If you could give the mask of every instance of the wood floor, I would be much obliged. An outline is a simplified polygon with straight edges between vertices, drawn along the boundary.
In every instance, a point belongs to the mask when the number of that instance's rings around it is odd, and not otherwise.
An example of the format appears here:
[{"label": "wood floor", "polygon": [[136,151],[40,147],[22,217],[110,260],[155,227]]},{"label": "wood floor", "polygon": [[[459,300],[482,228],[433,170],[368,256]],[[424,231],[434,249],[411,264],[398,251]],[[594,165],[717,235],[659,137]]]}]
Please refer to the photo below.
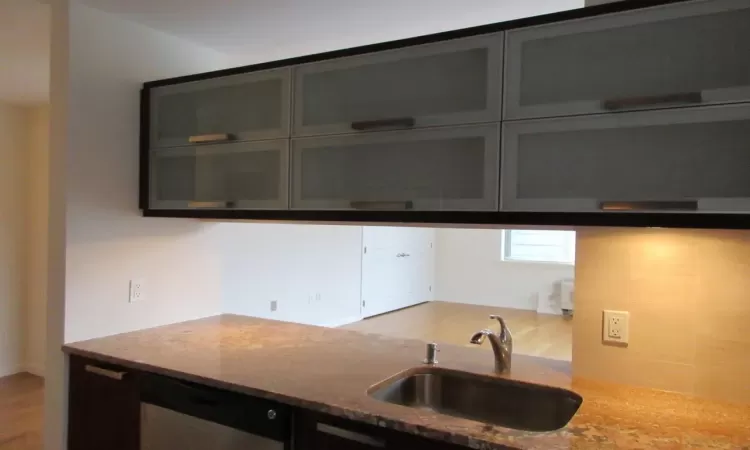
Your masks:
[{"label": "wood floor", "polygon": [[[531,311],[435,301],[377,316],[341,327],[347,329],[434,342],[475,347],[467,341],[473,333],[484,328],[499,329],[497,322],[489,319],[490,313],[502,316],[511,330],[514,342],[514,353],[523,354],[567,361],[572,360],[572,320],[561,316],[541,314]],[[486,342],[482,347],[489,351],[491,347]]]},{"label": "wood floor", "polygon": [[42,450],[43,386],[43,378],[24,373],[0,378],[0,450]]}]

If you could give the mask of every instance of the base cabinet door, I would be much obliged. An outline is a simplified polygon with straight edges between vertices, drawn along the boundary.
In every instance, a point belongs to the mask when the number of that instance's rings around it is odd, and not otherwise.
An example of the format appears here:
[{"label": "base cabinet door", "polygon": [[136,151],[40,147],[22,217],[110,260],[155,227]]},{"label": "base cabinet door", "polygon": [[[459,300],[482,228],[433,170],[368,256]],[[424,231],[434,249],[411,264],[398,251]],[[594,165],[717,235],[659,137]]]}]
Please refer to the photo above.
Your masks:
[{"label": "base cabinet door", "polygon": [[348,210],[497,211],[499,165],[499,125],[489,125],[375,133],[332,137],[293,139],[292,144],[292,209]]},{"label": "base cabinet door", "polygon": [[502,209],[514,211],[559,211],[576,212],[611,211],[638,211],[730,213],[747,213],[750,209],[750,150],[750,105],[734,105],[666,110],[528,121],[506,122],[503,129]]},{"label": "base cabinet door", "polygon": [[317,413],[299,410],[295,417],[294,444],[294,450],[466,450],[466,447],[456,445],[424,438],[405,433]]},{"label": "base cabinet door", "polygon": [[69,377],[68,450],[140,450],[140,408],[138,384],[138,375],[123,368],[71,355]]}]

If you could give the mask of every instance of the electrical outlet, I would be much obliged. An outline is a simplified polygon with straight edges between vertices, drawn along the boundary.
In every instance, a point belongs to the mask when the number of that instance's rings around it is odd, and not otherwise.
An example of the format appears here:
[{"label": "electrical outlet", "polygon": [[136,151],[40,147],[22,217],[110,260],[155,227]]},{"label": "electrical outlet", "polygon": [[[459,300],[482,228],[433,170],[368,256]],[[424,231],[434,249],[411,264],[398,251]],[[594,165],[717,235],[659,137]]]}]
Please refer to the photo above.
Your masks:
[{"label": "electrical outlet", "polygon": [[277,300],[272,300],[270,303],[270,309],[273,313],[273,311],[277,311],[278,304]]},{"label": "electrical outlet", "polygon": [[627,345],[629,340],[629,312],[625,311],[621,311],[603,310],[603,333],[602,338],[604,342],[625,345]]},{"label": "electrical outlet", "polygon": [[131,303],[140,302],[145,300],[144,285],[144,281],[141,279],[134,279],[130,280],[129,289],[129,302]]}]

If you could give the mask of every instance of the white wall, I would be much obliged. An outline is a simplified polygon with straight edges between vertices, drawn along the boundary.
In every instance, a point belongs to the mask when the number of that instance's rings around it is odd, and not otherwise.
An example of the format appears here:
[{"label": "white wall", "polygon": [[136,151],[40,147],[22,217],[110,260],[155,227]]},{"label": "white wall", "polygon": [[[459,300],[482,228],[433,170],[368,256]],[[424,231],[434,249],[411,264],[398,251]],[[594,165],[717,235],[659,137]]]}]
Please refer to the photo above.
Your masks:
[{"label": "white wall", "polygon": [[438,229],[437,234],[436,269],[436,300],[531,310],[548,313],[560,313],[549,306],[555,291],[555,284],[561,280],[574,278],[574,266],[566,265],[501,261],[502,229]]},{"label": "white wall", "polygon": [[[137,205],[138,183],[139,90],[144,81],[227,67],[227,59],[218,53],[78,4],[64,1],[53,2],[52,39],[52,142],[50,168],[48,337],[45,430],[45,446],[48,450],[65,448],[65,361],[60,351],[61,343],[91,338],[213,315],[221,311],[220,231],[217,225],[189,220],[141,218]],[[132,278],[145,279],[146,301],[128,304],[128,281]]]},{"label": "white wall", "polygon": [[[237,223],[220,225],[225,236],[224,264],[222,272],[224,291],[224,313],[230,313],[325,326],[336,326],[360,319],[362,226],[348,226]],[[271,311],[270,301],[277,301],[277,311]]]},{"label": "white wall", "polygon": [[[381,0],[374,2],[343,0],[319,0],[315,2],[305,2],[298,0],[259,5],[257,15],[262,19],[245,32],[217,33],[201,38],[227,49],[228,53],[237,54],[237,64],[249,64],[377,43],[550,13],[584,7],[584,0],[442,0]],[[239,17],[217,20],[217,15],[213,15],[214,29],[220,29],[222,21],[229,21],[230,31],[244,25]]]},{"label": "white wall", "polygon": [[23,271],[25,234],[24,197],[25,191],[24,187],[26,138],[26,113],[24,109],[0,103],[0,377],[18,372],[22,365],[23,341],[22,337],[23,295]]},{"label": "white wall", "polygon": [[25,161],[27,166],[25,187],[26,217],[26,247],[24,304],[25,308],[24,327],[24,370],[41,376],[44,372],[46,326],[47,258],[48,228],[49,153],[49,106],[39,106],[27,109],[27,149]]},{"label": "white wall", "polygon": [[[76,341],[205,316],[220,312],[220,260],[217,250],[221,235],[216,225],[198,221],[145,218],[141,216],[137,206],[138,189],[139,90],[144,81],[226,67],[226,58],[222,55],[84,6],[72,3],[70,20],[73,27],[70,36],[70,102],[67,119],[69,142],[64,150],[67,156],[66,211],[66,295],[65,341]],[[147,300],[134,304],[128,303],[128,282],[134,278],[144,279]]]}]

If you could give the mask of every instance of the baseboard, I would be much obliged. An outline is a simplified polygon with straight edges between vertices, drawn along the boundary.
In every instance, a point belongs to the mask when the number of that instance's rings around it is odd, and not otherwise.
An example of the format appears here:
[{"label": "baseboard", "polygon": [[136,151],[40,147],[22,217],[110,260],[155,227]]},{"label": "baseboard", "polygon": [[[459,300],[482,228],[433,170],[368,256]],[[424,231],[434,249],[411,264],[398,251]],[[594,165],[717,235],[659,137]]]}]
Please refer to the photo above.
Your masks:
[{"label": "baseboard", "polygon": [[400,311],[418,306],[435,301],[424,301],[415,304],[406,306],[383,312],[383,313],[378,314],[370,316],[364,317],[361,319],[370,319],[381,316],[389,314],[395,312]]},{"label": "baseboard", "polygon": [[40,377],[44,377],[45,373],[43,365],[38,363],[26,363],[21,366],[21,371],[27,372]]},{"label": "baseboard", "polygon": [[15,365],[5,368],[0,368],[0,378],[16,374],[24,371],[24,368],[20,365]]},{"label": "baseboard", "polygon": [[334,328],[350,324],[362,320],[362,316],[351,316],[346,318],[340,319],[334,321],[318,325],[321,326],[330,328]]}]

